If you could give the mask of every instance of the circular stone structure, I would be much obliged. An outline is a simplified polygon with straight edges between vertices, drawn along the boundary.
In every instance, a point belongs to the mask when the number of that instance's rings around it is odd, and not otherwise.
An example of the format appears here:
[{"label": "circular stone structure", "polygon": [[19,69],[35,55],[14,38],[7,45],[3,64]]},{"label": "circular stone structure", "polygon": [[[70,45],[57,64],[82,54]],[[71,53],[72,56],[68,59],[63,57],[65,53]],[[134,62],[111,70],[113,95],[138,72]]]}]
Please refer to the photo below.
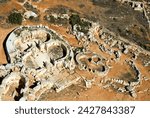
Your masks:
[{"label": "circular stone structure", "polygon": [[[61,35],[59,35],[54,31],[44,26],[23,26],[13,30],[7,37],[7,38],[4,43],[5,51],[8,57],[8,61],[10,66],[7,66],[7,70],[10,70],[11,73],[6,76],[3,80],[0,86],[0,99],[3,100],[38,100],[42,94],[44,92],[49,89],[54,88],[55,88],[56,92],[58,92],[71,85],[79,79],[78,75],[74,75],[74,74],[68,76],[67,68],[71,70],[75,69],[74,56],[74,54],[70,46],[67,41],[63,39]],[[2,68],[2,75],[4,75],[5,67]],[[67,76],[67,80],[63,78]],[[22,78],[24,78],[24,81],[22,81]],[[9,94],[11,94],[9,98],[8,99]],[[13,88],[12,87],[13,84]]]},{"label": "circular stone structure", "polygon": [[[27,27],[23,26],[25,27],[20,27],[11,32],[5,42],[5,46],[7,55],[9,55],[9,60],[7,61],[12,63],[17,59],[13,59],[22,56],[23,58],[23,60],[27,60],[31,62],[36,61],[34,62],[40,63],[46,61],[44,62],[49,62],[50,60],[55,61],[62,60],[66,58],[70,55],[71,49],[68,43],[59,36],[56,32],[51,30],[44,26],[33,26],[29,27],[28,25]],[[33,59],[28,59],[31,58]]]}]

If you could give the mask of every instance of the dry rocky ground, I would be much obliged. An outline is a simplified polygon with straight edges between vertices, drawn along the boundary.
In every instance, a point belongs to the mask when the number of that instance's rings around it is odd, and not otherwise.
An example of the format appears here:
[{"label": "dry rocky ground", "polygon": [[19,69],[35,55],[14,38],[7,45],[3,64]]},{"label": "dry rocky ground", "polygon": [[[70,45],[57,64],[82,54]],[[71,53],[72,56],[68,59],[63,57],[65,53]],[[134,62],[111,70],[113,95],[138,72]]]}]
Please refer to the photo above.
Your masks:
[{"label": "dry rocky ground", "polygon": [[[13,12],[20,12],[23,16],[23,20],[22,25],[27,26],[25,25],[35,26],[41,24],[44,26],[48,26],[50,29],[54,30],[64,38],[69,44],[73,49],[84,49],[76,58],[77,66],[74,70],[74,74],[78,74],[81,78],[78,82],[66,88],[59,92],[54,89],[47,90],[42,94],[38,100],[72,100],[76,101],[83,100],[150,100],[150,20],[149,22],[150,14],[150,2],[145,0],[134,0],[135,2],[139,2],[144,5],[144,9],[136,10],[131,4],[130,0],[123,2],[123,0],[73,0],[4,0],[0,0],[0,55],[0,64],[7,64],[7,60],[3,46],[3,43],[9,33],[14,29],[21,25],[11,24],[8,21],[8,15]],[[91,22],[92,26],[90,26],[86,29],[74,26],[72,29],[68,19],[72,14],[79,14],[80,17],[90,22]],[[10,89],[6,94],[1,97],[2,100],[14,100],[11,96],[15,89],[16,85],[11,84]],[[32,11],[32,17],[30,17],[23,15],[28,11]],[[97,74],[97,71],[105,72],[101,75]],[[4,82],[2,77],[1,77],[0,83]],[[103,63],[99,65],[100,60]],[[93,55],[98,55],[97,57]],[[87,33],[87,29],[89,33]]]}]

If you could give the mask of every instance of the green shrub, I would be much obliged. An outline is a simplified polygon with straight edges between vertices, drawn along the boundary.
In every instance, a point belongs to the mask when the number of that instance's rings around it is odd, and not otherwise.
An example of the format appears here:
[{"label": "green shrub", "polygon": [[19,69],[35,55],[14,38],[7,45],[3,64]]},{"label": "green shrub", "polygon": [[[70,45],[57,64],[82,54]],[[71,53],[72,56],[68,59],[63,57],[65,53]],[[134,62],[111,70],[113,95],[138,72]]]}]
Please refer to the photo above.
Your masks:
[{"label": "green shrub", "polygon": [[88,33],[90,26],[91,28],[91,23],[87,21],[81,20],[82,19],[78,16],[80,15],[73,14],[72,16],[71,14],[69,21],[71,22],[69,22],[72,27],[72,29],[74,25],[78,25],[77,30],[86,34]]},{"label": "green shrub", "polygon": [[14,12],[15,13],[11,13],[8,17],[8,21],[12,24],[22,24],[22,20],[23,18],[21,14],[22,13],[18,13]]},{"label": "green shrub", "polygon": [[72,26],[72,28],[75,24],[79,24],[81,21],[80,17],[78,16],[80,15],[73,14],[72,16],[71,14],[69,21]]}]

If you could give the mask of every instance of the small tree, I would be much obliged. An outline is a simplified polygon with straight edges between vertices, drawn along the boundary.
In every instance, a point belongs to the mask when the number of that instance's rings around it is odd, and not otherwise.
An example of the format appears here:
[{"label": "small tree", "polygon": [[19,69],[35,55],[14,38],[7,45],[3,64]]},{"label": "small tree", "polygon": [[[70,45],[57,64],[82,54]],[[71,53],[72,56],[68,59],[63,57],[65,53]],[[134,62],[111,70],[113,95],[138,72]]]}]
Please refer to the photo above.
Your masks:
[{"label": "small tree", "polygon": [[14,12],[15,13],[11,13],[8,17],[8,21],[12,24],[22,24],[22,20],[23,18],[21,14],[22,13],[18,13]]},{"label": "small tree", "polygon": [[91,23],[87,21],[81,19],[79,15],[75,14],[74,14],[70,16],[69,21],[69,22],[72,27],[73,30],[73,26],[76,25],[77,25],[77,30],[84,33],[85,34],[87,34],[89,30],[90,26],[91,28]]},{"label": "small tree", "polygon": [[72,16],[71,14],[69,21],[72,27],[76,24],[79,24],[81,21],[80,17],[78,16],[80,15],[73,14]]}]

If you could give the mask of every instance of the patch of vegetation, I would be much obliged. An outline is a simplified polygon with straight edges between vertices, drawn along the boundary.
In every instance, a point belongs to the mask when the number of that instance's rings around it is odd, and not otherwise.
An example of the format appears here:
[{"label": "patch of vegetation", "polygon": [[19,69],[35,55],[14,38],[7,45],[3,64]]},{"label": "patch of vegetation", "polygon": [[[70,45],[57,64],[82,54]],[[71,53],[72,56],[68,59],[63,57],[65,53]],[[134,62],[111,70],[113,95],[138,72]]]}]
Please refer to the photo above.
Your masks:
[{"label": "patch of vegetation", "polygon": [[114,0],[90,0],[94,3],[92,4],[95,5],[103,7],[108,7],[116,5],[118,3]]},{"label": "patch of vegetation", "polygon": [[78,13],[78,12],[68,7],[61,5],[59,5],[53,8],[48,8],[46,11],[46,13],[50,14],[54,13],[59,14],[65,14]]},{"label": "patch of vegetation", "polygon": [[38,14],[38,10],[34,7],[28,2],[26,2],[23,6],[27,9],[25,10],[32,11],[37,14]]},{"label": "patch of vegetation", "polygon": [[14,12],[15,13],[11,13],[8,17],[8,21],[12,24],[17,24],[21,25],[22,23],[23,18],[21,14],[22,13],[18,13]]},{"label": "patch of vegetation", "polygon": [[67,25],[68,23],[68,19],[67,18],[63,18],[59,17],[56,18],[52,15],[47,15],[49,16],[45,16],[44,19],[48,21],[49,23],[61,25]]},{"label": "patch of vegetation", "polygon": [[79,31],[85,33],[85,34],[88,33],[90,26],[91,28],[91,23],[86,21],[82,20],[80,23],[81,28],[79,28]]},{"label": "patch of vegetation", "polygon": [[143,45],[139,45],[145,49],[145,50],[150,51],[150,45],[145,45],[147,44]]},{"label": "patch of vegetation", "polygon": [[80,17],[78,16],[80,15],[74,14],[70,16],[69,23],[70,23],[72,27],[76,24],[79,24],[81,21]]},{"label": "patch of vegetation", "polygon": [[56,7],[58,8],[53,8],[52,11],[59,14],[67,14],[68,8],[64,7],[60,5],[61,6]]},{"label": "patch of vegetation", "polygon": [[137,24],[138,28],[137,27],[133,27],[127,30],[124,30],[124,28],[120,26],[117,26],[115,25],[117,29],[118,34],[120,34],[120,36],[121,36],[129,40],[129,41],[134,43],[144,49],[148,51],[150,51],[150,41],[148,39],[148,31],[143,27],[139,27],[139,24],[138,26]]},{"label": "patch of vegetation", "polygon": [[77,30],[86,34],[89,30],[90,26],[91,28],[91,23],[87,21],[81,19],[79,15],[75,14],[74,14],[72,15],[71,15],[69,19],[69,23],[70,23],[73,29],[74,24],[75,25],[77,25]]},{"label": "patch of vegetation", "polygon": [[0,3],[5,3],[11,0],[0,0]]}]

